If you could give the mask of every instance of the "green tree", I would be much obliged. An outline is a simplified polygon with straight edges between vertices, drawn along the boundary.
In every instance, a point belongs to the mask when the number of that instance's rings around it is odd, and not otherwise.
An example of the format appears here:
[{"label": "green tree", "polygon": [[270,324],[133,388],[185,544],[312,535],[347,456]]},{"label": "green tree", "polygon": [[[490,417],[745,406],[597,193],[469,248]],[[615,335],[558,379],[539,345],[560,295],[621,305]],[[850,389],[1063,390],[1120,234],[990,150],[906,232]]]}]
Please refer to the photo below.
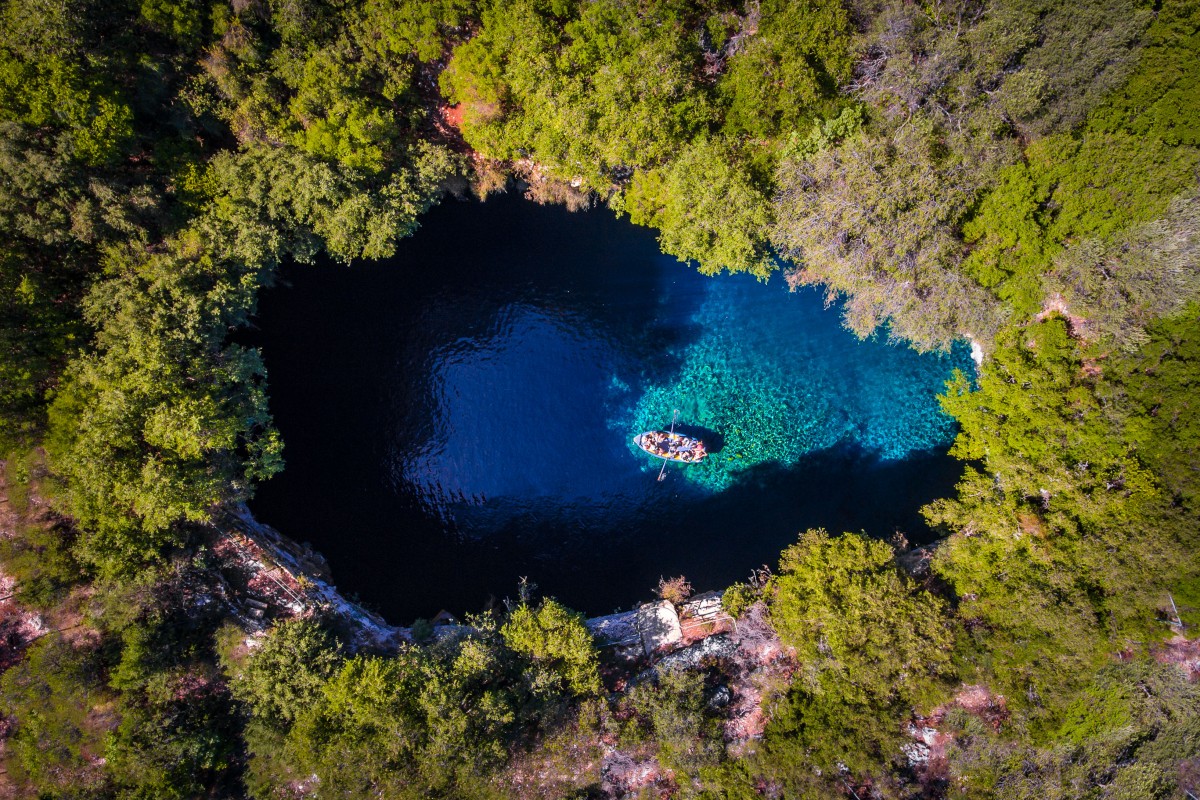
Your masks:
[{"label": "green tree", "polygon": [[954,671],[950,661],[955,636],[944,602],[913,586],[897,568],[891,547],[860,534],[832,537],[822,530],[810,530],[782,553],[779,570],[766,589],[770,619],[784,644],[794,648],[800,670],[787,694],[776,703],[758,766],[769,774],[810,792],[815,768],[836,779],[839,763],[860,774],[879,770],[899,750],[904,724],[919,707],[930,705]]},{"label": "green tree", "polygon": [[764,280],[775,268],[765,237],[772,220],[770,203],[752,179],[736,148],[724,140],[707,140],[688,146],[666,169],[636,173],[630,188],[617,207],[628,212],[633,223],[659,228],[659,244],[664,251],[684,261],[696,261],[701,272],[712,275],[722,271],[750,273]]},{"label": "green tree", "polygon": [[1200,146],[1200,114],[1197,105],[1200,94],[1200,10],[1193,4],[1179,0],[1169,0],[1162,4],[1145,36],[1137,66],[1127,83],[1116,89],[1091,120],[1091,126],[1106,132],[1126,131],[1137,136],[1149,137],[1170,145]]},{"label": "green tree", "polygon": [[88,718],[111,699],[101,680],[101,661],[93,648],[77,648],[55,633],[29,646],[20,662],[6,671],[0,679],[0,712],[16,720],[16,728],[7,741],[5,762],[13,776],[38,796],[55,798],[97,794],[106,786],[106,777],[93,759],[103,750],[104,726]]},{"label": "green tree", "polygon": [[175,522],[207,520],[212,506],[246,496],[252,481],[279,470],[281,445],[267,413],[262,364],[256,352],[222,341],[229,327],[246,318],[258,277],[229,275],[209,254],[180,251],[152,257],[145,264],[114,259],[117,276],[96,286],[86,302],[86,317],[99,328],[95,351],[74,361],[51,409],[52,463],[66,483],[64,497],[68,509],[86,531],[80,542],[83,558],[109,571],[127,569],[154,558],[162,547],[179,540]]},{"label": "green tree", "polygon": [[662,768],[676,774],[682,783],[699,775],[703,769],[719,762],[724,755],[719,721],[707,704],[704,691],[705,675],[701,672],[683,668],[672,669],[659,667],[651,677],[638,683],[622,699],[622,707],[633,715],[626,723],[623,738],[629,745],[646,740],[655,746],[657,759]]},{"label": "green tree", "polygon": [[596,694],[601,688],[597,655],[591,635],[584,625],[582,615],[571,611],[553,599],[543,599],[536,608],[522,602],[510,612],[500,632],[506,646],[556,675],[568,691],[580,696]]},{"label": "green tree", "polygon": [[235,698],[247,704],[254,715],[277,725],[284,726],[293,722],[310,708],[319,695],[325,683],[340,666],[343,660],[338,644],[329,632],[318,623],[308,619],[299,618],[282,622],[273,627],[270,633],[250,654],[242,665],[226,664],[225,668],[233,673],[232,690]]},{"label": "green tree", "polygon": [[755,30],[747,33],[738,50],[730,57],[719,84],[719,91],[728,101],[725,119],[726,129],[734,133],[743,131],[754,137],[774,137],[800,127],[835,96],[838,87],[850,77],[852,64],[849,14],[840,0],[814,0],[800,3],[775,0],[758,5],[760,19]]},{"label": "green tree", "polygon": [[917,117],[892,137],[857,135],[808,159],[791,159],[780,165],[770,238],[775,247],[797,265],[788,276],[793,285],[823,284],[830,295],[846,294],[844,315],[847,326],[860,336],[868,336],[887,320],[892,333],[921,349],[944,347],[966,333],[987,341],[997,329],[1000,315],[985,294],[959,273],[962,252],[957,227],[988,182],[989,169],[1004,156],[1001,148],[961,139],[952,148],[941,145],[951,135],[940,131],[931,119]]},{"label": "green tree", "polygon": [[1077,333],[1093,341],[1111,342],[1124,351],[1136,351],[1150,339],[1148,329],[1155,320],[1180,314],[1188,305],[1200,297],[1200,198],[1176,198],[1163,219],[1134,226],[1120,233],[1109,242],[1096,238],[1080,241],[1063,251],[1045,281],[1048,289],[1060,295],[1073,315],[1079,319]]},{"label": "green tree", "polygon": [[[1194,458],[1181,443],[1195,441],[1195,416],[1185,398],[1194,379],[1193,345],[1182,321],[1152,326],[1150,341],[1140,353],[1106,361],[1086,359],[1062,318],[1054,318],[1006,336],[980,377],[977,391],[963,377],[951,385],[944,403],[963,428],[952,452],[977,464],[968,467],[955,499],[938,501],[926,510],[931,521],[954,532],[934,559],[935,570],[953,585],[975,640],[974,664],[1000,689],[1051,724],[1075,690],[1112,651],[1165,634],[1156,618],[1169,590],[1180,591],[1196,578],[1195,562],[1187,554],[1195,540],[1181,498],[1192,491],[1186,475]],[[1159,403],[1174,412],[1165,420],[1156,419]],[[1148,395],[1147,369],[1158,374]]]}]

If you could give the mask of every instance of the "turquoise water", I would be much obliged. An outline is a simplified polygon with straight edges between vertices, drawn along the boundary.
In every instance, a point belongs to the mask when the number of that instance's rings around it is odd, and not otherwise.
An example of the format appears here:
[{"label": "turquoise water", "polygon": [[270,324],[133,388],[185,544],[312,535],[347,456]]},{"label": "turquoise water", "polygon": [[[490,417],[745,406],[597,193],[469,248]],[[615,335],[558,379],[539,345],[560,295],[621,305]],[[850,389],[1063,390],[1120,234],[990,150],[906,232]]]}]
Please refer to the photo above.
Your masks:
[{"label": "turquoise water", "polygon": [[[327,555],[338,583],[400,622],[446,609],[469,612],[512,593],[523,576],[575,608],[598,614],[648,598],[660,576],[686,574],[699,589],[723,587],[776,558],[807,527],[928,539],[918,508],[951,490],[961,468],[945,454],[955,429],[935,398],[955,369],[971,367],[965,347],[946,355],[922,355],[880,339],[860,341],[841,327],[838,307],[827,309],[816,291],[789,292],[779,278],[763,284],[743,275],[708,278],[658,251],[652,232],[617,220],[605,209],[576,215],[508,197],[477,203],[448,203],[430,212],[392,260],[351,265],[293,265],[283,271],[287,285],[263,293],[257,328],[245,338],[263,348],[273,412],[285,441],[286,470],[259,488],[251,507],[262,520]],[[636,432],[669,426],[676,408],[681,431],[704,439],[711,454],[701,465],[668,465],[663,482],[655,479],[662,464],[631,444]]]},{"label": "turquoise water", "polygon": [[675,410],[686,427],[719,432],[722,448],[698,465],[674,466],[686,480],[713,491],[725,490],[748,471],[763,464],[794,467],[805,455],[841,444],[853,444],[885,460],[901,460],[913,453],[946,447],[955,434],[955,422],[941,411],[935,397],[953,369],[971,370],[970,351],[964,343],[948,354],[919,355],[908,347],[876,339],[856,343],[836,323],[836,311],[825,309],[815,289],[787,292],[779,276],[764,285],[747,276],[725,276],[703,286],[704,299],[689,321],[700,331],[695,340],[664,355],[679,366],[666,380],[648,382],[628,391],[630,403],[609,420],[613,431],[637,430],[668,426]]}]

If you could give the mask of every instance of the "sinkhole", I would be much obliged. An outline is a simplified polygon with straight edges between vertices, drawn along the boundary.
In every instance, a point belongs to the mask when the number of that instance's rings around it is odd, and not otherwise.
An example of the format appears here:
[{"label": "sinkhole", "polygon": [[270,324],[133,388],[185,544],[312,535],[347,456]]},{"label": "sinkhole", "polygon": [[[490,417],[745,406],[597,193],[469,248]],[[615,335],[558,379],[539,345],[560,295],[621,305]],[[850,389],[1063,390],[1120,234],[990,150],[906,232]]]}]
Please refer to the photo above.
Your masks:
[{"label": "sinkhole", "polygon": [[[284,472],[259,487],[251,508],[260,520],[324,553],[340,587],[399,624],[440,611],[475,611],[514,593],[522,576],[572,607],[598,615],[648,598],[661,576],[687,575],[697,589],[720,588],[777,559],[779,551],[810,526],[887,537],[900,530],[916,543],[932,537],[918,515],[921,505],[950,492],[961,468],[946,452],[956,429],[935,398],[955,369],[972,369],[967,347],[925,356],[880,338],[860,341],[841,327],[838,307],[826,308],[819,291],[788,292],[780,276],[764,283],[747,276],[706,277],[658,251],[653,232],[617,219],[605,209],[577,214],[503,195],[483,203],[446,201],[423,217],[421,229],[384,262],[285,266],[278,286],[262,293],[256,325],[242,339],[264,351],[273,413],[286,443]],[[639,430],[668,427],[676,410],[681,431],[704,438],[712,455],[698,465],[668,465],[663,481],[656,480],[661,465],[630,442]]]}]

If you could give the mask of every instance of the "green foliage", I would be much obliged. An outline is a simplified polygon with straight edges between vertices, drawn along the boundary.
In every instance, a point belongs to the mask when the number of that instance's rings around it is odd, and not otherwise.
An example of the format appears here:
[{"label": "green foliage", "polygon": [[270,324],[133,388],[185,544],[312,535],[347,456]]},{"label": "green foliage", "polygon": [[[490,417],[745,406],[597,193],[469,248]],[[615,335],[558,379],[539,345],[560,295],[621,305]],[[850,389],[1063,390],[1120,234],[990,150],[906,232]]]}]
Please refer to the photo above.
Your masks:
[{"label": "green foliage", "polygon": [[835,538],[820,530],[811,530],[783,552],[779,571],[766,588],[771,621],[784,643],[794,648],[801,669],[787,695],[776,703],[759,768],[781,780],[801,787],[811,785],[815,769],[836,775],[840,763],[859,773],[874,770],[887,762],[900,746],[903,722],[918,708],[936,698],[942,681],[954,674],[949,659],[955,637],[943,602],[914,587],[898,572],[890,546],[864,536],[849,533]]},{"label": "green foliage", "polygon": [[[1012,165],[999,174],[997,184],[962,228],[965,239],[974,244],[962,270],[1027,317],[1039,309],[1049,291],[1062,290],[1062,281],[1043,281],[1051,263],[1068,246],[1064,259],[1071,265],[1094,258],[1097,251],[1128,228],[1166,216],[1171,199],[1194,188],[1199,154],[1191,147],[1180,146],[1180,137],[1150,137],[1132,121],[1142,111],[1116,98],[1095,110],[1082,134],[1060,133],[1032,143],[1026,150],[1026,163]],[[1106,31],[1092,15],[1099,9],[1093,6],[1078,19],[1068,19],[1058,10],[1047,23],[1057,36],[1075,36],[1087,26],[1125,56],[1093,60],[1093,53],[1065,73],[1077,72],[1074,82],[1096,69],[1089,85],[1092,96],[1073,111],[1064,105],[1042,121],[1061,127],[1064,119],[1076,124],[1083,121],[1082,109],[1094,106],[1097,98],[1117,85],[1136,63],[1127,43],[1144,25],[1145,11],[1103,15],[1103,20],[1122,19],[1121,25]],[[1161,69],[1161,56],[1151,49],[1133,72],[1131,86],[1139,85]],[[1051,40],[1025,57],[1027,63],[1046,58],[1062,59],[1064,50]],[[1139,286],[1123,287],[1125,276],[1114,270],[1109,292],[1138,294]],[[1168,21],[1157,21],[1147,36],[1162,43],[1163,25],[1172,30],[1175,11],[1167,11]],[[1064,70],[1030,67],[1045,75],[1061,75]],[[1077,92],[1064,95],[1064,102],[1077,103],[1083,97]],[[1169,47],[1187,48],[1178,38]]]},{"label": "green foliage", "polygon": [[495,685],[501,667],[496,650],[467,639],[451,653],[435,654],[409,648],[390,658],[359,656],[346,660],[325,680],[305,708],[297,708],[296,724],[269,731],[266,722],[255,723],[248,735],[253,754],[249,782],[257,795],[267,796],[284,776],[318,775],[324,790],[343,797],[470,797],[487,795],[483,775],[503,757],[502,739],[514,719],[511,697],[502,685]]},{"label": "green foliage", "polygon": [[704,768],[716,764],[724,756],[719,723],[706,703],[703,674],[691,670],[658,668],[650,679],[641,682],[628,692],[622,701],[622,707],[631,715],[621,736],[628,745],[650,740],[656,748],[656,756],[663,769],[670,770],[679,777],[696,775]]},{"label": "green foliage", "polygon": [[582,615],[571,611],[553,599],[543,599],[535,609],[525,602],[517,606],[509,614],[500,632],[507,647],[524,656],[558,676],[567,690],[577,695],[597,694],[601,688],[596,650],[591,635],[584,625]]},{"label": "green foliage", "polygon": [[1196,514],[1200,497],[1200,405],[1196,400],[1196,391],[1200,384],[1200,338],[1196,331],[1197,308],[1194,304],[1181,315],[1156,322],[1148,331],[1150,338],[1136,353],[1127,355],[1110,366],[1113,379],[1126,393],[1126,435],[1137,442],[1139,457],[1155,474],[1160,487],[1171,506],[1186,514]]},{"label": "green foliage", "polygon": [[0,558],[5,574],[14,581],[13,593],[21,604],[41,610],[49,610],[65,598],[70,589],[84,580],[85,572],[71,553],[76,533],[68,522],[49,514],[35,499],[44,490],[46,477],[44,454],[36,449],[25,453],[11,452],[0,467],[3,472],[3,494],[9,514],[6,535],[0,538]]},{"label": "green foliage", "polygon": [[355,37],[374,62],[386,63],[414,57],[421,62],[432,62],[442,57],[449,43],[475,9],[474,0],[369,0],[365,5],[361,23],[362,29]]},{"label": "green foliage", "polygon": [[760,598],[760,592],[748,584],[739,582],[731,585],[725,589],[721,597],[722,609],[733,617],[738,618]]},{"label": "green foliage", "polygon": [[11,536],[0,540],[0,557],[5,571],[16,583],[15,595],[22,604],[35,608],[44,609],[50,608],[62,600],[71,587],[83,580],[85,573],[70,551],[74,538],[67,526],[54,524],[27,524]]},{"label": "green foliage", "polygon": [[1130,497],[1154,493],[1153,479],[1138,462],[1132,443],[1121,436],[1119,422],[1109,410],[1094,375],[1084,368],[1083,357],[1062,318],[1052,318],[1030,329],[1008,335],[978,379],[978,392],[964,375],[958,377],[943,400],[943,407],[959,421],[962,430],[951,452],[967,461],[985,459],[998,493],[1021,505],[1053,530],[1067,531],[1095,525],[1110,515],[1118,513]]},{"label": "green foliage", "polygon": [[204,234],[230,237],[224,245],[233,257],[248,265],[273,266],[274,259],[286,254],[300,261],[311,261],[322,248],[339,260],[386,257],[393,252],[396,242],[416,230],[418,216],[434,203],[442,183],[457,169],[453,155],[443,148],[422,143],[407,153],[390,174],[373,179],[359,171],[327,162],[290,147],[255,146],[218,156],[211,165],[212,179],[220,189],[207,215],[218,230],[200,228]]},{"label": "green foliage", "polygon": [[1200,94],[1200,9],[1191,3],[1175,0],[1163,3],[1146,35],[1137,66],[1127,83],[1115,92],[1093,117],[1092,126],[1109,133],[1123,130],[1136,136],[1157,140],[1169,145],[1200,146],[1200,109],[1197,105]]},{"label": "green foliage", "polygon": [[784,159],[802,160],[811,158],[848,138],[858,134],[864,123],[864,109],[860,106],[847,106],[841,110],[836,117],[815,121],[807,134],[802,139],[797,131],[792,131],[782,155]]},{"label": "green foliage", "polygon": [[[51,609],[92,565],[96,568],[89,609],[101,626],[99,650],[48,634],[0,679],[0,706],[14,720],[5,763],[22,791],[46,797],[232,797],[247,754],[246,786],[259,798],[304,782],[325,797],[488,797],[508,759],[574,733],[571,703],[600,692],[596,653],[577,615],[549,600],[391,656],[345,655],[311,622],[284,623],[242,661],[236,641],[222,647],[232,696],[212,664],[212,620],[194,598],[216,595],[200,569],[162,558],[217,506],[243,500],[282,464],[258,354],[228,342],[281,260],[383,258],[468,162],[445,145],[434,84],[460,107],[478,172],[512,167],[534,185],[531,194],[590,206],[595,192],[640,224],[658,227],[664,249],[706,271],[772,271],[771,245],[796,262],[791,278],[847,297],[846,323],[864,336],[889,320],[891,334],[930,349],[969,333],[994,353],[977,378],[952,383],[944,404],[963,427],[954,455],[969,462],[956,497],[930,506],[929,519],[950,532],[933,561],[965,630],[956,637],[945,605],[898,575],[887,547],[862,537],[805,534],[766,589],[772,621],[799,656],[800,673],[770,701],[771,728],[749,758],[726,759],[701,674],[666,671],[617,702],[627,744],[655,752],[680,793],[732,798],[845,794],[844,768],[882,795],[915,792],[895,765],[904,726],[954,672],[1004,694],[1013,717],[1000,738],[960,707],[942,723],[959,734],[948,759],[948,795],[1019,797],[1171,797],[1195,792],[1196,692],[1173,668],[1110,660],[1165,637],[1168,591],[1192,625],[1200,603],[1197,543],[1200,363],[1195,252],[1199,12],[1194,2],[1016,0],[988,3],[561,0],[380,0],[207,5],[191,0],[8,0],[0,16],[0,446],[28,448],[45,435],[60,501],[82,530],[22,520],[0,551],[22,601]],[[10,509],[29,512],[27,466],[8,461]],[[736,586],[726,598],[739,611],[760,595]],[[1032,322],[1050,298],[1070,316]]]},{"label": "green foliage", "polygon": [[434,61],[461,31],[470,4],[461,0],[430,0],[408,3],[374,0],[346,8],[335,4],[277,3],[269,20],[253,15],[236,15],[221,22],[223,34],[204,64],[216,111],[239,134],[243,142],[289,142],[306,155],[385,180],[392,169],[405,163],[409,151],[419,143],[418,130],[428,123],[428,104],[423,102],[417,76],[422,72],[420,61]]},{"label": "green foliage", "polygon": [[1114,344],[1124,351],[1135,351],[1149,340],[1148,328],[1158,319],[1177,315],[1200,296],[1200,199],[1194,197],[1174,199],[1163,219],[1130,227],[1114,237],[1110,243],[1100,239],[1082,240],[1063,252],[1045,281],[1048,288],[1061,296],[1072,313],[1081,317],[1077,333],[1091,340]]},{"label": "green foliage", "polygon": [[[1134,0],[1102,0],[1081,5],[1050,0],[1004,3],[998,10],[998,23],[1019,31],[1024,27],[1016,19],[1027,21],[1027,30],[1035,37],[1025,43],[1026,49],[1019,51],[1020,71],[1015,81],[1010,77],[1000,89],[1007,110],[1026,128],[1040,135],[1069,130],[1083,123],[1093,109],[1102,103],[1109,94],[1123,85],[1138,63],[1141,35],[1154,18],[1148,5]],[[1033,103],[1021,103],[1017,97],[1023,92],[1032,96]]]},{"label": "green foliage", "polygon": [[1200,735],[1194,711],[1197,701],[1196,688],[1178,667],[1139,663],[1108,666],[1096,675],[1094,683],[1071,705],[1067,721],[1051,743],[1038,748],[1021,741],[1006,741],[983,731],[959,737],[947,757],[952,779],[961,787],[957,796],[970,797],[984,794],[1001,798],[1047,798],[1054,800],[1082,797],[1113,798],[1171,798],[1196,789],[1198,783],[1193,761]]},{"label": "green foliage", "polygon": [[[1150,340],[1138,354],[1106,362],[1085,361],[1062,319],[1054,318],[1004,339],[973,392],[964,379],[953,385],[944,405],[963,425],[954,453],[983,463],[968,468],[956,499],[935,502],[926,512],[932,520],[956,532],[939,551],[934,565],[962,597],[959,614],[985,624],[973,626],[976,652],[973,662],[1002,692],[1053,720],[1080,681],[1130,638],[1141,641],[1167,632],[1155,619],[1173,587],[1183,585],[1195,575],[1193,526],[1183,519],[1194,511],[1179,507],[1180,492],[1192,497],[1190,442],[1196,441],[1196,418],[1189,399],[1195,375],[1192,326],[1181,321],[1153,327]],[[1160,420],[1157,402],[1176,412]]]},{"label": "green foliage", "polygon": [[888,319],[893,333],[922,349],[947,346],[952,339],[967,333],[986,339],[997,328],[996,314],[985,296],[956,270],[962,255],[956,227],[988,181],[989,162],[1002,158],[990,145],[983,149],[965,138],[945,147],[943,141],[954,138],[942,132],[928,119],[915,119],[891,138],[858,135],[805,159],[791,159],[781,164],[777,177],[779,191],[774,204],[775,221],[770,232],[771,242],[798,265],[788,276],[793,285],[822,283],[830,294],[846,293],[845,319],[848,327],[863,337],[872,333]]},{"label": "green foliage", "polygon": [[59,797],[88,796],[104,786],[104,776],[91,759],[102,751],[105,728],[102,706],[110,699],[101,682],[100,661],[96,652],[88,648],[76,648],[58,635],[52,634],[29,646],[22,661],[5,672],[0,680],[0,712],[16,720],[16,730],[6,742],[6,764],[16,781],[29,784],[37,796],[53,798]]},{"label": "green foliage", "polygon": [[812,0],[797,3],[784,0],[772,0],[757,7],[761,16],[756,30],[747,33],[739,48],[730,58],[719,84],[719,91],[728,98],[725,126],[732,133],[745,132],[754,137],[774,137],[798,128],[830,101],[839,85],[850,77],[852,64],[849,16],[841,0]]},{"label": "green foliage", "polygon": [[0,51],[0,109],[4,109],[3,118],[40,127],[57,127],[65,131],[64,141],[73,157],[88,165],[98,165],[113,161],[132,135],[132,111],[114,89],[104,83],[103,72],[75,65],[56,57],[42,57],[31,63],[14,56],[11,52]]},{"label": "green foliage", "polygon": [[946,622],[944,605],[928,593],[914,589],[898,570],[890,546],[860,534],[846,534],[834,538],[820,529],[803,533],[798,543],[783,550],[778,574],[772,578],[766,592],[771,620],[784,643],[794,648],[805,671],[803,687],[814,692],[832,692],[845,701],[860,703],[871,699],[918,701],[929,692],[932,681],[949,672],[949,650],[954,637]]},{"label": "green foliage", "polygon": [[1120,134],[1089,134],[1078,143],[1058,138],[1045,140],[1027,154],[1042,182],[1054,186],[1047,201],[1055,210],[1047,226],[1051,241],[1061,242],[1083,236],[1108,237],[1132,223],[1146,222],[1159,217],[1166,211],[1171,199],[1182,191],[1194,190],[1200,153],[1191,148],[1169,147],[1155,140]]},{"label": "green foliage", "polygon": [[173,800],[195,797],[220,781],[235,763],[238,747],[238,730],[234,718],[229,712],[228,698],[221,685],[210,683],[198,668],[191,675],[179,676],[166,687],[174,696],[160,702],[146,705],[130,704],[123,707],[121,723],[108,741],[106,749],[107,768],[122,797]]},{"label": "green foliage", "polygon": [[352,60],[334,46],[318,51],[305,62],[289,105],[290,115],[303,122],[303,130],[296,133],[293,142],[306,152],[320,158],[336,161],[350,169],[358,169],[373,173],[381,171],[385,165],[385,155],[399,132],[395,121],[385,106],[353,90],[367,78],[361,63]]},{"label": "green foliage", "polygon": [[471,627],[424,647],[404,647],[391,656],[342,656],[327,633],[310,621],[283,622],[239,665],[232,656],[225,657],[234,696],[246,704],[252,718],[245,737],[252,756],[247,781],[254,796],[270,797],[280,784],[316,774],[324,791],[344,797],[491,797],[496,793],[490,778],[527,735],[550,729],[559,719],[567,698],[596,694],[600,690],[596,654],[579,615],[548,599],[535,608],[524,604],[515,609],[502,627],[487,618],[473,619]]},{"label": "green foliage", "polygon": [[192,43],[199,39],[203,31],[202,5],[194,0],[142,0],[140,8],[140,17],[161,33],[183,43]]},{"label": "green foliage", "polygon": [[693,70],[700,57],[696,12],[687,3],[670,0],[646,4],[617,0],[560,5],[529,0],[517,3],[495,2],[483,7],[480,33],[458,49],[440,80],[449,102],[464,104],[463,132],[470,145],[488,157],[510,160],[529,157],[553,176],[565,180],[577,178],[588,188],[607,191],[618,171],[653,167],[669,160],[678,146],[689,141],[715,118],[712,105]]},{"label": "green foliage", "polygon": [[257,353],[223,341],[229,327],[247,319],[260,276],[252,272],[238,275],[207,252],[186,249],[193,242],[180,242],[172,252],[154,255],[114,254],[109,262],[115,277],[97,285],[86,300],[85,313],[99,331],[95,351],[73,362],[51,408],[52,465],[66,481],[65,504],[88,534],[81,540],[81,557],[109,571],[127,569],[154,558],[161,548],[180,539],[175,522],[206,520],[213,505],[245,497],[251,481],[279,470],[281,444],[267,414],[262,365]]},{"label": "green foliage", "polygon": [[755,185],[735,147],[725,141],[709,140],[687,147],[666,170],[637,173],[621,205],[635,224],[654,226],[660,230],[659,243],[663,250],[685,261],[695,261],[706,275],[723,271],[748,272],[764,280],[774,269],[765,238],[771,219],[771,208],[761,190]]},{"label": "green foliage", "polygon": [[336,642],[327,630],[314,621],[299,618],[279,623],[240,666],[229,662],[224,665],[236,678],[232,684],[235,697],[248,705],[254,715],[279,726],[293,722],[310,708],[319,695],[326,681],[337,671],[343,660]]}]

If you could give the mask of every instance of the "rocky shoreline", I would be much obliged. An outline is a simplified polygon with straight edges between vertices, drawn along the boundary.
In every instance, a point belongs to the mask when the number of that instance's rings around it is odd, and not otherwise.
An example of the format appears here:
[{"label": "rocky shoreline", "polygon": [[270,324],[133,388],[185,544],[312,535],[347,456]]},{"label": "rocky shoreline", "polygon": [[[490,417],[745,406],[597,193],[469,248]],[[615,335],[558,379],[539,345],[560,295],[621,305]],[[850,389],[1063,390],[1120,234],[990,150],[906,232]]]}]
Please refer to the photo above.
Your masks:
[{"label": "rocky shoreline", "polygon": [[[334,583],[326,559],[307,544],[299,544],[273,528],[256,520],[244,504],[214,516],[211,545],[223,570],[236,592],[230,599],[243,619],[261,622],[264,628],[266,619],[320,613],[341,624],[353,649],[389,650],[404,642],[413,642],[412,628],[394,625],[342,595]],[[722,592],[711,591],[697,594],[677,605],[665,600],[642,603],[630,610],[589,619],[585,622],[600,648],[608,652],[614,661],[631,665],[652,661],[713,636],[728,634],[736,629],[736,622],[721,606]],[[458,625],[451,615],[443,615],[444,622],[436,628],[452,628]]]}]

